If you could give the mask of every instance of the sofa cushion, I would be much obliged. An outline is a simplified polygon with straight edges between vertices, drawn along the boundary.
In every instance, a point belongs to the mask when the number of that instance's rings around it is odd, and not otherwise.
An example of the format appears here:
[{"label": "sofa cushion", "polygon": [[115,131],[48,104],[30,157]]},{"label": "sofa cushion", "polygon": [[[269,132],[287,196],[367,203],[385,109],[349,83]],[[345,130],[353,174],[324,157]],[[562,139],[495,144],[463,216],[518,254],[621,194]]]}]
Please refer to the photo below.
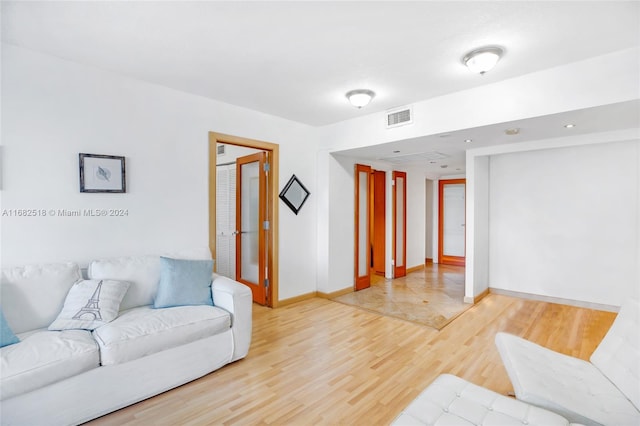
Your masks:
[{"label": "sofa cushion", "polygon": [[121,310],[125,310],[136,307],[152,304],[155,296],[160,275],[160,260],[159,256],[138,256],[134,257],[122,257],[110,259],[92,261],[87,270],[89,278],[98,280],[103,279],[126,281],[132,283],[120,306]]},{"label": "sofa cushion", "polygon": [[111,365],[125,362],[191,342],[229,330],[231,325],[231,315],[225,310],[213,306],[201,305],[199,306],[186,306],[158,309],[154,309],[149,306],[135,308],[121,313],[115,320],[93,331],[94,336],[100,346],[101,360],[102,365]]},{"label": "sofa cushion", "polygon": [[47,385],[92,369],[99,366],[99,348],[89,331],[81,330],[53,331],[41,330],[18,335],[22,341],[17,344],[0,348],[0,389],[2,399],[6,399]]},{"label": "sofa cushion", "polygon": [[176,259],[161,257],[160,262],[161,271],[157,294],[154,300],[154,308],[162,308],[178,306],[195,305],[213,305],[211,291],[211,287],[213,268],[213,260],[198,260]]},{"label": "sofa cushion", "polygon": [[0,299],[7,322],[13,331],[18,334],[33,330],[45,328],[55,319],[61,310],[68,291],[74,283],[82,278],[80,270],[77,263],[67,263],[34,265],[2,269],[0,281]]},{"label": "sofa cushion", "polygon": [[81,280],[72,286],[65,300],[63,309],[55,320],[47,329],[52,330],[79,329],[92,330],[111,321],[116,318],[119,312],[120,304],[129,286],[129,282],[110,280]]},{"label": "sofa cushion", "polygon": [[[87,273],[90,279],[110,279],[130,282],[131,285],[121,304],[121,310],[126,310],[131,308],[153,304],[160,277],[160,255],[156,256],[140,256],[122,257],[92,261],[89,265]],[[187,259],[211,259],[211,253],[207,247],[190,250],[186,250],[173,254],[167,254],[168,257]]]},{"label": "sofa cushion", "polygon": [[551,426],[556,425],[569,425],[568,421],[559,415],[543,409],[531,406],[527,404],[473,384],[453,375],[444,374],[439,376],[394,420],[393,425],[459,425],[512,425],[516,426],[531,425]]}]

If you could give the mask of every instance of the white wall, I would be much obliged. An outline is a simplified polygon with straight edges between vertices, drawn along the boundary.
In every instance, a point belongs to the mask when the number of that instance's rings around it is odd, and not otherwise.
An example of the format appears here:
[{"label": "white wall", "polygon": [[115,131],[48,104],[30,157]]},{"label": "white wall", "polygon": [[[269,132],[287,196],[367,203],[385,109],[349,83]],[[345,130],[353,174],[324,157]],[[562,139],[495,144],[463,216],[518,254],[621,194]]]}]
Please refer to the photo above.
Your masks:
[{"label": "white wall", "polygon": [[[352,258],[352,254],[339,256],[334,254],[338,249],[342,253],[346,241],[337,229],[344,229],[345,233],[353,230],[345,227],[346,213],[344,203],[353,197],[353,181],[337,168],[329,153],[394,141],[528,118],[636,99],[640,90],[640,81],[637,77],[640,70],[640,65],[637,60],[640,49],[633,48],[546,70],[418,102],[413,104],[414,121],[412,125],[389,129],[385,125],[385,112],[375,113],[323,127],[318,129],[318,138],[324,159],[318,162],[318,185],[329,188],[325,195],[329,210],[327,214],[319,217],[318,229],[328,232],[332,237],[320,241],[319,253],[325,253],[319,262],[327,272],[318,288],[331,288],[335,291],[345,287],[352,281],[352,265],[345,264]],[[437,226],[434,230],[434,257],[437,253]],[[472,279],[468,284],[471,295],[475,291]],[[486,276],[486,270],[478,270]]]},{"label": "white wall", "polygon": [[407,203],[406,207],[407,218],[406,265],[407,269],[425,264],[425,239],[426,231],[425,227],[426,207],[426,181],[424,172],[414,169],[406,169],[407,175]]},{"label": "white wall", "polygon": [[[208,245],[207,135],[212,131],[280,144],[280,189],[294,172],[311,192],[311,196],[297,217],[280,203],[280,300],[315,291],[332,292],[353,285],[353,162],[335,159],[330,152],[356,147],[634,99],[638,92],[638,50],[627,50],[413,104],[415,125],[386,130],[382,112],[318,129],[301,124],[135,80],[11,46],[2,45],[2,210],[26,210],[127,209],[128,217],[2,217],[0,248],[4,265],[73,259],[83,264],[96,257],[159,252]],[[128,194],[80,194],[78,190],[78,152],[123,155],[127,156]],[[408,233],[422,242],[408,242],[411,249],[408,266],[422,263],[425,251],[423,210],[419,232]],[[637,217],[629,235],[635,235],[633,264],[635,283],[640,275],[640,228]],[[424,210],[424,176],[420,177],[421,188],[409,188]],[[530,283],[525,292],[539,291],[539,284]],[[601,247],[592,253],[598,261],[604,256]],[[635,197],[639,198],[640,178],[636,177]],[[636,170],[640,155],[635,152]]]},{"label": "white wall", "polygon": [[494,155],[490,157],[489,184],[489,262],[490,284],[492,288],[615,306],[632,295],[639,296],[638,254],[639,178],[640,163],[639,159],[640,141],[634,140]]},{"label": "white wall", "polygon": [[354,202],[354,169],[355,159],[328,155],[328,174],[322,177],[326,180],[330,196],[328,217],[318,217],[328,232],[326,272],[327,282],[318,282],[318,292],[330,293],[354,286],[354,247],[354,217],[355,211]]},{"label": "white wall", "polygon": [[[126,209],[129,215],[124,217],[2,217],[2,266],[30,263],[72,260],[85,264],[93,258],[174,251],[192,247],[207,247],[208,241],[208,132],[213,131],[280,144],[280,189],[295,172],[312,194],[297,217],[281,204],[280,213],[280,299],[315,291],[316,265],[316,139],[312,127],[143,82],[7,45],[2,45],[2,124],[3,169],[2,210],[41,209],[47,212],[63,209]],[[78,156],[80,152],[126,156],[127,165],[127,194],[80,194],[78,186]]]},{"label": "white wall", "polygon": [[[325,177],[328,182],[325,196],[329,199],[327,216],[320,214],[318,218],[319,234],[327,233],[326,246],[320,245],[318,291],[325,293],[330,293],[354,286],[355,265],[354,220],[355,209],[354,190],[354,165],[357,163],[369,165],[374,169],[386,172],[387,185],[386,208],[386,276],[390,279],[392,272],[391,260],[392,254],[392,190],[391,183],[393,167],[385,163],[331,155],[325,151],[320,153],[329,170],[327,175],[318,177],[322,181]],[[409,168],[405,168],[407,175],[407,268],[424,264],[425,252],[425,175],[422,171]],[[329,248],[324,252],[324,246]]]},{"label": "white wall", "polygon": [[465,302],[473,304],[474,298],[489,288],[489,232],[490,228],[489,217],[489,156],[472,157],[467,155],[466,208],[466,243],[465,294]]}]

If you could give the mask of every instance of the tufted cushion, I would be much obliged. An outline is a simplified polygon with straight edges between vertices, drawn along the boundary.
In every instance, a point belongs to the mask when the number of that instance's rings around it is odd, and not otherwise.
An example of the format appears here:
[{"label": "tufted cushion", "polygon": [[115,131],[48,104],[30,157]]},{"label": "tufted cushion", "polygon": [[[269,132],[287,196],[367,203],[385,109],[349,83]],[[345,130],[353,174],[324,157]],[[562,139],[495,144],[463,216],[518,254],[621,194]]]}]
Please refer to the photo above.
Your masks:
[{"label": "tufted cushion", "polygon": [[640,414],[630,401],[592,364],[583,360],[558,353],[521,338],[505,333],[497,333],[496,344],[518,399],[557,412],[571,421],[588,425],[600,424],[607,425],[640,425]]},{"label": "tufted cushion", "polygon": [[404,425],[506,425],[542,425],[546,426],[563,425],[569,425],[569,421],[554,413],[510,398],[473,384],[453,375],[443,374],[438,377],[394,420],[393,425],[397,426]]},{"label": "tufted cushion", "polygon": [[600,344],[589,359],[613,384],[617,386],[634,405],[636,409],[640,409],[640,303],[636,300],[628,300],[621,308],[612,326]]}]

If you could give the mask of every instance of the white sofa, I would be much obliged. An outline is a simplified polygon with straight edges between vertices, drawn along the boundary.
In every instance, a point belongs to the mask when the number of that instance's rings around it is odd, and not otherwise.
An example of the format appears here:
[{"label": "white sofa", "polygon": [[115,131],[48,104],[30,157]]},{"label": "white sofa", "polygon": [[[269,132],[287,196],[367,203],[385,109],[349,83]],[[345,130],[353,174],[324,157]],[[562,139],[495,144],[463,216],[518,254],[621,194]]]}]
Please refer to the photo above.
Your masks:
[{"label": "white sofa", "polygon": [[497,333],[496,344],[518,399],[557,412],[572,421],[588,425],[640,426],[640,305],[637,300],[631,299],[624,303],[610,329],[590,358],[590,362],[555,352],[526,340],[506,333]]},{"label": "white sofa", "polygon": [[7,323],[21,341],[0,349],[0,420],[2,425],[64,425],[81,423],[127,406],[198,378],[247,355],[251,339],[252,321],[252,299],[250,290],[240,283],[214,274],[211,288],[213,305],[185,306],[157,309],[151,307],[160,275],[160,256],[140,256],[92,261],[87,272],[89,279],[129,281],[130,286],[121,303],[118,318],[92,331],[80,330],[48,331],[47,328],[59,313],[71,286],[83,277],[76,263],[37,265],[2,269],[0,301]]},{"label": "white sofa", "polygon": [[507,426],[567,426],[571,424],[567,419],[555,413],[508,397],[471,383],[453,375],[443,374],[436,378],[430,385],[399,414],[393,422],[393,426],[474,426],[479,425],[490,426],[494,425]]}]

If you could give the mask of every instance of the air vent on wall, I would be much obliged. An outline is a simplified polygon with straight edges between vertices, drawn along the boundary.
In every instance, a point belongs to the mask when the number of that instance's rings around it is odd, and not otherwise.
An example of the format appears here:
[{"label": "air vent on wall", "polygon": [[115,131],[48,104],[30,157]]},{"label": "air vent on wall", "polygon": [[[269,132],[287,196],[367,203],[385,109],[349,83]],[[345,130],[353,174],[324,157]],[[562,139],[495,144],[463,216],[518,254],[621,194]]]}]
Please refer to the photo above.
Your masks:
[{"label": "air vent on wall", "polygon": [[444,159],[449,157],[448,155],[438,152],[423,152],[421,153],[416,153],[396,155],[391,156],[387,157],[377,158],[380,160],[386,161],[395,164],[399,164],[418,163],[428,161],[435,161]]},{"label": "air vent on wall", "polygon": [[225,153],[226,145],[220,144],[217,147],[217,155],[224,155]]},{"label": "air vent on wall", "polygon": [[386,125],[387,128],[391,128],[405,125],[413,123],[412,108],[410,107],[403,107],[401,108],[395,109],[387,112]]}]

